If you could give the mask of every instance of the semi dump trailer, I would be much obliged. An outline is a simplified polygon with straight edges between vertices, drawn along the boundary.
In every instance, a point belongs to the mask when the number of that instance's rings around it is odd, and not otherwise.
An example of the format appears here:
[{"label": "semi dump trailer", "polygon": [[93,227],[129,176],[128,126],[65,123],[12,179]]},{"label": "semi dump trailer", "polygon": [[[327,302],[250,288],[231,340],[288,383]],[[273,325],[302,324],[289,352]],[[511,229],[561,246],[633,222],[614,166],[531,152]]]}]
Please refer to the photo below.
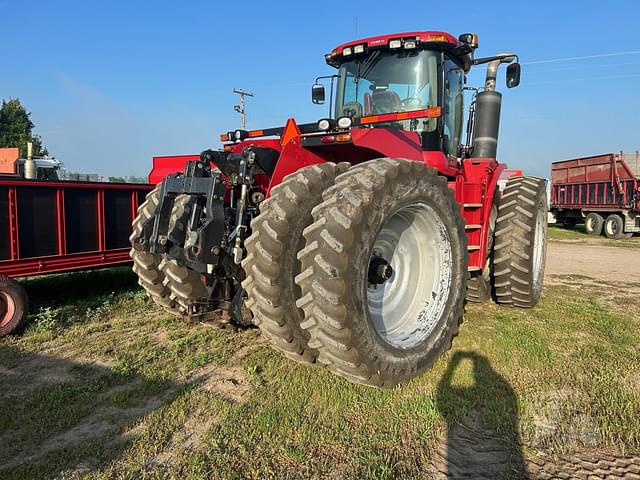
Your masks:
[{"label": "semi dump trailer", "polygon": [[[14,279],[31,276],[129,264],[131,222],[152,186],[143,184],[126,184],[27,179],[19,165],[10,165],[5,154],[3,165],[4,174],[0,170],[0,337],[14,332],[24,324],[28,309],[28,299],[25,289]],[[40,177],[37,164],[30,167],[33,176]],[[16,154],[13,162],[18,162]]]},{"label": "semi dump trailer", "polygon": [[584,223],[586,232],[593,235],[603,235],[612,239],[626,238],[640,232],[640,152],[629,154],[621,152],[554,162],[551,169],[551,211],[555,216],[558,223],[571,228],[579,223]]}]

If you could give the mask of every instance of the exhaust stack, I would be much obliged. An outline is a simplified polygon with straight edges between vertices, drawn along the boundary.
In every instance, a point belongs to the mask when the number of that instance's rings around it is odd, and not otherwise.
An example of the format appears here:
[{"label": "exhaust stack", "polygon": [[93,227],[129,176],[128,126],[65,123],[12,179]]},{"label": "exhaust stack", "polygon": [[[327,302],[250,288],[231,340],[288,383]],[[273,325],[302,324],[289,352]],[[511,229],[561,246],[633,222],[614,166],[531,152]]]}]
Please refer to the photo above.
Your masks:
[{"label": "exhaust stack", "polygon": [[37,168],[34,160],[33,159],[33,146],[31,142],[27,142],[27,158],[25,162],[24,169],[24,174],[26,179],[37,179]]},{"label": "exhaust stack", "polygon": [[[515,60],[516,56],[512,54],[499,54],[492,60],[488,62],[484,91],[478,93],[476,99],[476,113],[474,137],[474,145],[471,158],[496,158],[501,110],[502,93],[496,91],[496,81],[498,68],[501,63],[509,63]],[[483,63],[480,58],[478,63]]]}]

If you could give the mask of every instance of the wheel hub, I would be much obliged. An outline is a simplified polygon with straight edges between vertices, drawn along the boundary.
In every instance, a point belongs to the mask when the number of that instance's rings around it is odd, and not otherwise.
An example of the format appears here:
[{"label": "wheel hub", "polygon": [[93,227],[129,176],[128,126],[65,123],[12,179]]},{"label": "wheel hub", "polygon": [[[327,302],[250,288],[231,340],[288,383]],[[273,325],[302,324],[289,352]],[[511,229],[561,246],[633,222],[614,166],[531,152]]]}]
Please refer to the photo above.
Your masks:
[{"label": "wheel hub", "polygon": [[368,282],[376,288],[377,285],[381,285],[391,278],[394,272],[392,267],[388,261],[381,256],[379,256],[374,252],[369,265],[368,274]]}]

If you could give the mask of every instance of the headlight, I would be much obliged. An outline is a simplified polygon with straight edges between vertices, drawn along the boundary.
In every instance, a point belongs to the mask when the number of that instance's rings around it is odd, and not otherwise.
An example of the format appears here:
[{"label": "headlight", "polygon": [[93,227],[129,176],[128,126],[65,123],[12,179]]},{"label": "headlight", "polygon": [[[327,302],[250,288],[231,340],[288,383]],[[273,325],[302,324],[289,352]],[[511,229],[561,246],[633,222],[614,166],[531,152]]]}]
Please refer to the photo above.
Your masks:
[{"label": "headlight", "polygon": [[345,56],[348,56],[352,54],[352,49],[351,47],[347,47],[345,48],[344,48],[342,53],[344,57]]},{"label": "headlight", "polygon": [[331,123],[330,119],[322,119],[318,121],[318,129],[322,131],[327,131],[331,129]]},{"label": "headlight", "polygon": [[355,55],[356,54],[364,53],[364,45],[362,44],[360,45],[356,45],[353,50]]},{"label": "headlight", "polygon": [[391,40],[389,43],[389,48],[400,48],[402,44],[401,45],[401,40],[397,39],[395,40]]},{"label": "headlight", "polygon": [[412,49],[416,48],[416,42],[413,40],[408,40],[404,42],[404,45],[405,49]]},{"label": "headlight", "polygon": [[352,125],[352,119],[349,117],[342,117],[337,120],[337,126],[342,129],[347,129],[351,127]]}]

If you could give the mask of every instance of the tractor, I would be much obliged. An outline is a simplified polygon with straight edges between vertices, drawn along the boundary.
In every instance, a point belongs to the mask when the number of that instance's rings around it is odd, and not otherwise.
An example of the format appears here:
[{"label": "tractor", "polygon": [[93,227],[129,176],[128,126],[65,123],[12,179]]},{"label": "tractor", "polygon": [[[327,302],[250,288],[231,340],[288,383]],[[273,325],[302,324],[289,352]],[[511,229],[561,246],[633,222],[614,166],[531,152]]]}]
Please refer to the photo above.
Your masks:
[{"label": "tractor", "polygon": [[[322,365],[353,383],[392,388],[426,370],[449,348],[462,320],[465,303],[492,300],[507,307],[533,308],[541,297],[546,249],[547,202],[545,180],[521,175],[509,178],[501,192],[497,183],[506,166],[495,161],[502,96],[495,88],[499,66],[506,63],[506,87],[516,87],[521,80],[517,55],[509,53],[475,59],[479,39],[473,34],[453,35],[435,30],[372,37],[342,44],[324,57],[336,74],[317,78],[312,87],[312,102],[323,105],[330,83],[329,115],[315,122],[300,124],[290,117],[284,127],[255,130],[238,129],[221,134],[222,149],[208,150],[157,185],[140,207],[131,235],[133,266],[149,296],[168,311],[192,320],[207,319],[257,326],[273,347],[297,362]],[[486,80],[482,89],[466,87],[466,77],[472,66],[486,65]],[[463,100],[466,90],[471,98],[466,126]]]}]

